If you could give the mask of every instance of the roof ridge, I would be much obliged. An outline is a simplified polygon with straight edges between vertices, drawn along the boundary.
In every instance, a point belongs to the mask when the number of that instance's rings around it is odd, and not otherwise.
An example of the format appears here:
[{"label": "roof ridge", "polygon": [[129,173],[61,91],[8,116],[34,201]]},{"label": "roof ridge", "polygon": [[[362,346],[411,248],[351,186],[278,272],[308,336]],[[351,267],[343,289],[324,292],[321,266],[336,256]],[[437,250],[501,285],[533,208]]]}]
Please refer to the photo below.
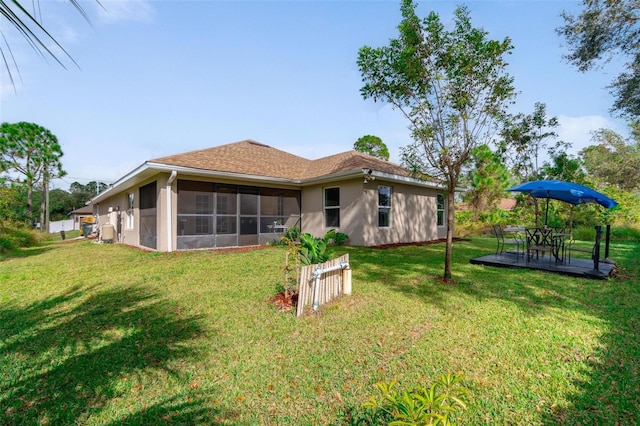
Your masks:
[{"label": "roof ridge", "polygon": [[163,160],[168,158],[172,158],[177,156],[181,156],[188,155],[200,152],[205,152],[238,144],[248,143],[259,146],[272,148],[271,146],[261,143],[252,139],[246,139],[205,148],[196,149],[188,151],[177,153],[171,154],[147,161],[150,162],[154,162],[157,160]]}]

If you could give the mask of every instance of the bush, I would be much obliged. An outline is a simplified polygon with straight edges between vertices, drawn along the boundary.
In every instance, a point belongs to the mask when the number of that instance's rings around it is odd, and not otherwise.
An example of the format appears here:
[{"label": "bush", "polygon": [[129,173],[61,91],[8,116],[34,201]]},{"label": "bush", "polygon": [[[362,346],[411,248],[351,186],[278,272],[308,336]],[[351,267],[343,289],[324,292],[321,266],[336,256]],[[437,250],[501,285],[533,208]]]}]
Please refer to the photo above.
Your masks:
[{"label": "bush", "polygon": [[40,243],[42,237],[38,232],[31,230],[19,225],[9,223],[0,225],[0,253],[7,253],[16,249],[35,246]]},{"label": "bush", "polygon": [[347,234],[340,232],[336,232],[334,237],[333,238],[333,243],[336,245],[343,245],[347,241],[349,237]]},{"label": "bush", "polygon": [[470,393],[464,384],[462,374],[443,374],[431,387],[420,387],[413,390],[400,392],[394,388],[397,382],[380,382],[375,384],[382,394],[381,400],[372,397],[362,405],[371,409],[375,412],[382,411],[388,413],[394,420],[389,424],[408,425],[455,425],[453,417],[457,411],[466,409],[465,399]]},{"label": "bush", "polygon": [[306,233],[300,235],[300,242],[299,257],[302,264],[309,265],[325,262],[330,259],[334,252],[329,247],[329,241],[334,239],[336,234],[336,230],[329,230],[323,238],[314,237],[310,234]]}]

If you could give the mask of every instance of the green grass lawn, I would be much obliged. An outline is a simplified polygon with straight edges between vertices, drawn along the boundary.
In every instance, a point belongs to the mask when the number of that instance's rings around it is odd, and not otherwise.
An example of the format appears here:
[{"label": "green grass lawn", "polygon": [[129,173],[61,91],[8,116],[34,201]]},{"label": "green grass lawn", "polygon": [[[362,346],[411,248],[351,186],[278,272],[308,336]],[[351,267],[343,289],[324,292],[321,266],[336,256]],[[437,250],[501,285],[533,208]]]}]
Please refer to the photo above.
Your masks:
[{"label": "green grass lawn", "polygon": [[318,314],[297,319],[292,312],[277,312],[268,302],[281,278],[286,249],[275,247],[243,253],[205,251],[165,254],[141,252],[121,245],[99,245],[89,241],[57,241],[0,261],[0,424],[101,425],[156,424],[193,424],[286,425],[343,424],[375,391],[377,381],[395,379],[403,389],[433,382],[443,372],[463,372],[471,392],[469,407],[459,419],[462,424],[636,424],[640,423],[640,291],[638,283],[640,244],[618,243],[612,246],[611,257],[619,262],[619,277],[606,281],[579,279],[536,272],[470,265],[470,258],[494,251],[493,239],[479,238],[454,244],[454,284],[442,282],[444,248],[442,244],[381,250],[340,246],[337,253],[349,252],[353,271],[353,294],[322,308]]}]

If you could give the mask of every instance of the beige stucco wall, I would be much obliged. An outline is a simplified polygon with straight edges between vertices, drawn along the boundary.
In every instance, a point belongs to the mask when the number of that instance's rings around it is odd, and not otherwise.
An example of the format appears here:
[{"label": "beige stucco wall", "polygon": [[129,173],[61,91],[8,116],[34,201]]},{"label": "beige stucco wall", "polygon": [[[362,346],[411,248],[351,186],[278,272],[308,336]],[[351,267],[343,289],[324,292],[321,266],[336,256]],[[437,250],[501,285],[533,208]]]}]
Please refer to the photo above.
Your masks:
[{"label": "beige stucco wall", "polygon": [[[377,179],[365,183],[360,178],[334,184],[318,185],[302,189],[302,232],[307,232],[315,236],[323,236],[330,228],[324,227],[323,196],[323,188],[340,187],[340,226],[337,230],[349,235],[349,244],[359,246],[372,246],[386,244],[428,241],[446,237],[446,226],[437,226],[437,194],[436,190]],[[391,227],[378,227],[378,185],[383,185],[392,187]]]},{"label": "beige stucco wall", "polygon": [[[365,185],[365,194],[363,202],[365,213],[364,217],[363,236],[364,245],[369,246],[386,244],[428,241],[446,237],[446,226],[437,226],[437,190],[394,182],[386,182],[382,180],[374,180]],[[391,227],[378,227],[378,188],[381,185],[392,187],[391,214]]]},{"label": "beige stucco wall", "polygon": [[[364,245],[362,226],[362,210],[363,184],[362,179],[354,179],[347,181],[311,186],[307,187],[302,190],[301,201],[301,231],[320,237],[331,229],[335,229],[349,235],[349,244],[354,245]],[[340,228],[336,228],[324,227],[324,188],[340,187]]]},{"label": "beige stucco wall", "polygon": [[[120,242],[132,245],[138,245],[139,241],[139,237],[136,226],[132,229],[127,229],[127,211],[128,201],[127,194],[132,191],[127,191],[127,193],[119,193],[105,200],[94,206],[94,215],[97,215],[98,219],[98,225],[101,230],[105,224],[109,223],[116,226],[117,214],[117,208],[120,209],[122,217],[122,227],[121,240]],[[134,223],[137,223],[137,217],[134,210]],[[137,191],[135,197],[137,201]],[[108,212],[110,208],[113,212]]]},{"label": "beige stucco wall", "polygon": [[[156,234],[157,232],[157,250],[166,252],[168,247],[167,242],[166,186],[170,174],[160,174],[155,176],[102,201],[98,204],[94,206],[94,214],[98,214],[98,223],[101,230],[105,224],[109,223],[116,226],[117,216],[117,208],[120,209],[122,217],[122,229],[120,242],[126,244],[136,246],[140,246],[140,236],[139,207],[140,199],[139,188],[156,180],[156,196],[158,212]],[[134,192],[134,213],[133,228],[128,227],[128,194]],[[175,180],[172,186],[172,233],[175,234],[176,202],[177,199],[175,190],[176,186]],[[173,248],[175,249],[175,236]],[[109,212],[110,207],[112,211]]]},{"label": "beige stucco wall", "polygon": [[[325,188],[340,187],[340,227],[336,230],[349,235],[349,244],[359,246],[371,246],[385,244],[427,241],[446,237],[446,226],[436,227],[437,190],[377,179],[365,183],[362,178],[355,178],[350,180],[306,187],[301,192],[301,231],[320,237],[331,229],[324,226],[323,196]],[[167,217],[167,183],[170,173],[162,173],[157,175],[111,197],[94,206],[100,227],[107,223],[116,224],[116,207],[120,208],[122,215],[122,231],[121,242],[129,245],[140,246],[139,215],[140,187],[156,181],[156,195],[158,212],[157,221],[157,251],[167,251],[169,247],[168,240],[169,230],[171,234],[171,248],[176,251],[177,243],[177,180],[184,179],[207,181],[201,177],[178,174],[171,186],[170,191],[172,213]],[[378,228],[378,185],[392,186],[391,226],[387,228]],[[127,228],[127,219],[128,193],[133,191],[135,195],[134,204],[134,228]],[[225,181],[217,179],[210,181],[243,184],[235,180]],[[296,188],[288,185],[269,185],[273,187]],[[171,228],[166,224],[170,217]],[[110,214],[109,207],[114,211]]]}]

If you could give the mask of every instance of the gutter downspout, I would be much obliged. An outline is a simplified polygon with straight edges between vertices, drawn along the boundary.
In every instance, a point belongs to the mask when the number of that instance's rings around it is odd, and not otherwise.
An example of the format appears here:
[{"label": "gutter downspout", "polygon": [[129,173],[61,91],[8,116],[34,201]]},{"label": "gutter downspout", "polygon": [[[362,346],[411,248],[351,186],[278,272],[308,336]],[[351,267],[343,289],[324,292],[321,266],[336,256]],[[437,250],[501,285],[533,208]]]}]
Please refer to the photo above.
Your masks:
[{"label": "gutter downspout", "polygon": [[172,190],[171,192],[172,184],[177,176],[177,170],[172,170],[171,174],[166,184],[166,201],[167,215],[167,252],[173,252],[173,246],[172,242],[173,238],[172,231]]}]

